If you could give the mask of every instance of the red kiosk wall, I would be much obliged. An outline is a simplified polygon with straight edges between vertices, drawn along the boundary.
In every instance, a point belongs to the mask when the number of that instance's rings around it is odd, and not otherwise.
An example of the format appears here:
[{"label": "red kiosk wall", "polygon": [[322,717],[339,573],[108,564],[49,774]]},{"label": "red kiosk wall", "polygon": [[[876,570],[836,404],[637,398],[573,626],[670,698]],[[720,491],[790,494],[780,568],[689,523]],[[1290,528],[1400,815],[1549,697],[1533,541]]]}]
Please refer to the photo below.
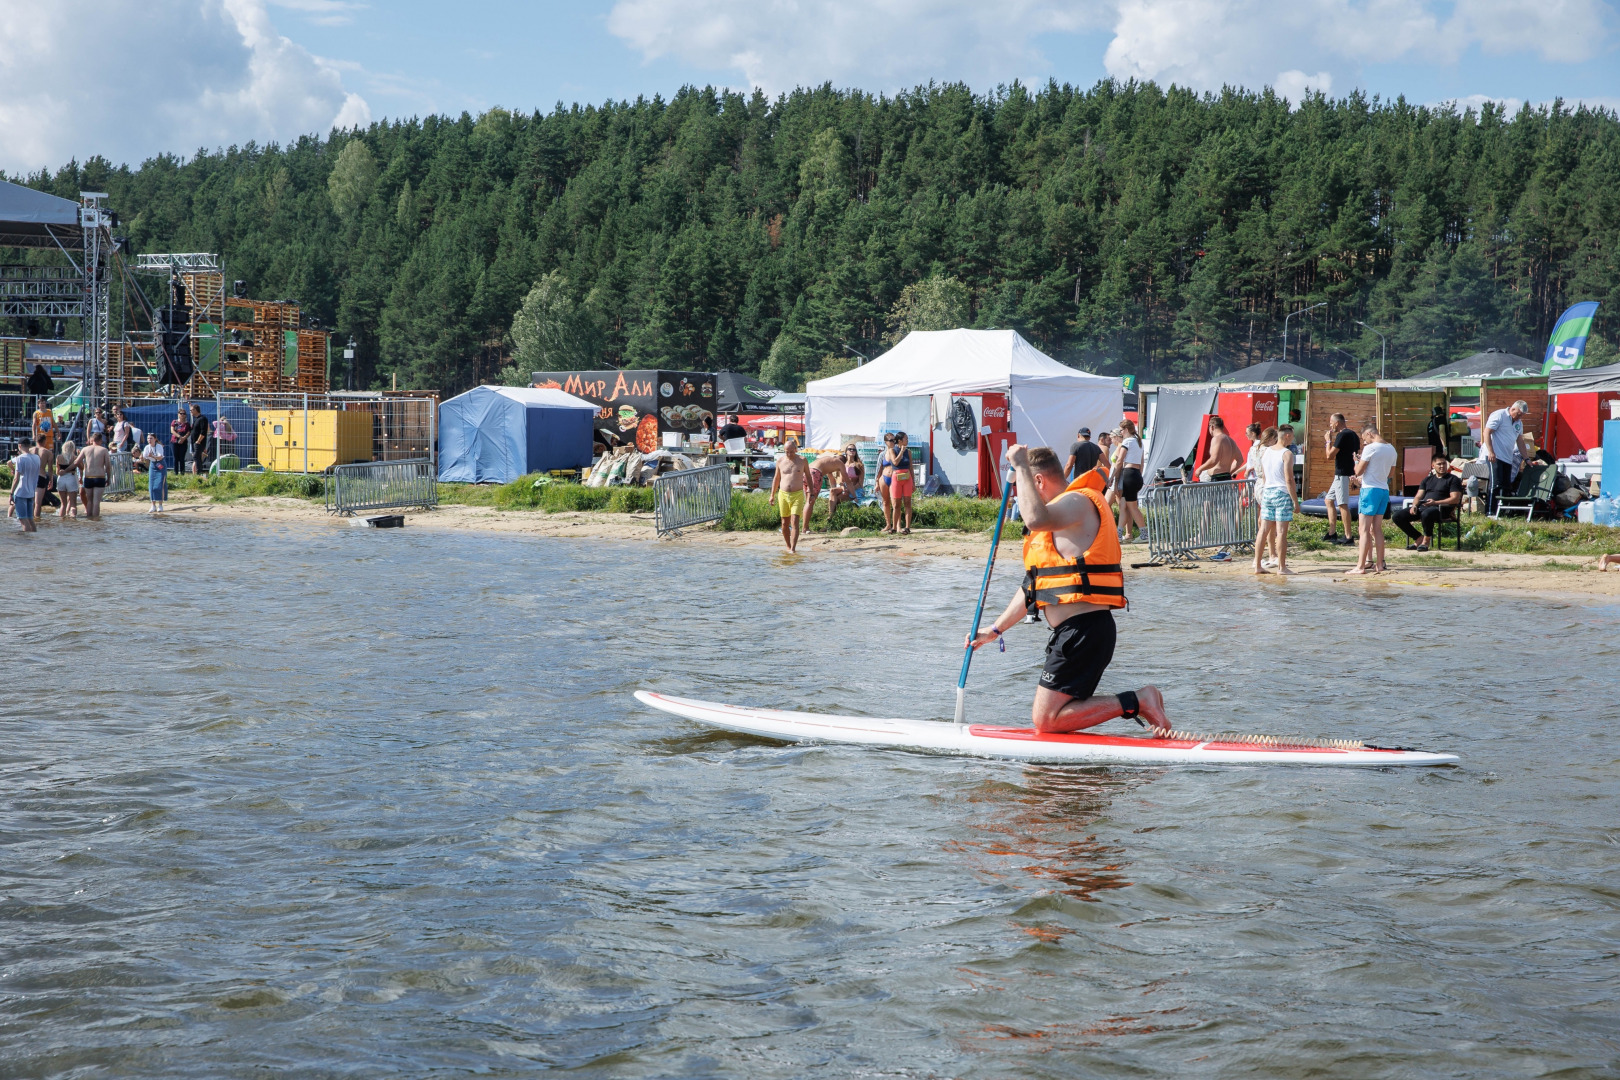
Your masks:
[{"label": "red kiosk wall", "polygon": [[1200,420],[1200,430],[1197,443],[1193,471],[1195,475],[1200,470],[1207,455],[1209,436],[1209,425],[1210,415],[1206,414]]},{"label": "red kiosk wall", "polygon": [[979,469],[978,488],[980,497],[1000,498],[1003,470],[996,465],[1004,460],[1006,448],[1016,442],[1016,434],[1003,430],[980,435],[978,458]]},{"label": "red kiosk wall", "polygon": [[1237,445],[1239,452],[1246,457],[1251,445],[1244,431],[1252,423],[1258,423],[1262,429],[1275,426],[1278,422],[1278,395],[1274,393],[1219,393],[1217,399],[1216,413],[1221,416],[1228,433]]},{"label": "red kiosk wall", "polygon": [[990,427],[991,432],[1007,432],[1009,428],[1009,413],[1008,398],[1007,394],[986,392],[980,395],[982,405],[981,412],[981,425]]},{"label": "red kiosk wall", "polygon": [[[1251,444],[1245,433],[1250,423],[1259,423],[1263,429],[1278,424],[1278,395],[1274,393],[1246,392],[1222,392],[1217,395],[1215,415],[1220,416],[1240,455],[1246,458]],[[1195,469],[1202,468],[1208,449],[1208,422],[1206,417],[1199,439]]]},{"label": "red kiosk wall", "polygon": [[[1016,440],[1008,430],[1010,413],[1007,394],[996,392],[952,394],[952,398],[978,398],[980,406],[978,412],[981,430],[978,446],[978,471],[977,490],[980,497],[1000,497],[1000,484],[996,470],[986,463],[1000,460],[1007,445]],[[987,437],[995,441],[991,451],[987,453]],[[984,427],[989,429],[988,437],[984,432]]]},{"label": "red kiosk wall", "polygon": [[1620,397],[1620,393],[1609,391],[1596,392],[1564,393],[1553,396],[1553,411],[1549,424],[1551,440],[1548,449],[1558,457],[1564,457],[1602,445],[1602,424],[1608,417],[1607,402]]}]

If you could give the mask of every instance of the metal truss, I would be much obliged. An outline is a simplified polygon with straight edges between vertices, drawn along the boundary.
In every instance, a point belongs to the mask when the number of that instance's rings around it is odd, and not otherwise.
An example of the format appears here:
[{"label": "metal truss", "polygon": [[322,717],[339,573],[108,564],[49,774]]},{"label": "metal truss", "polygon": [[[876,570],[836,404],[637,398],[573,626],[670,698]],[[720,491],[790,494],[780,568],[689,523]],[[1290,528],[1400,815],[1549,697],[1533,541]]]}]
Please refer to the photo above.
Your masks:
[{"label": "metal truss", "polygon": [[137,255],[135,269],[139,271],[222,272],[218,255],[213,253],[156,253]]},{"label": "metal truss", "polygon": [[83,316],[85,293],[82,273],[77,268],[25,265],[0,265],[0,318],[79,318]]},{"label": "metal truss", "polygon": [[84,384],[82,392],[85,402],[91,408],[105,405],[107,388],[109,316],[108,264],[115,255],[110,232],[113,215],[104,205],[107,195],[99,192],[81,192],[80,218],[83,240],[82,259],[82,330]]}]

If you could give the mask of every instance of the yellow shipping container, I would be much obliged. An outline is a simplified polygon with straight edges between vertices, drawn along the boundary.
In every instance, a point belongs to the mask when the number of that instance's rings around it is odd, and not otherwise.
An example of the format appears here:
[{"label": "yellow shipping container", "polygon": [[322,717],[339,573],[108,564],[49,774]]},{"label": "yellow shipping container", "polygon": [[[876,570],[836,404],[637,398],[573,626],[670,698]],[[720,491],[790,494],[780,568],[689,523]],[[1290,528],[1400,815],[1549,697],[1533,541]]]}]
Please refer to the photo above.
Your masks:
[{"label": "yellow shipping container", "polygon": [[269,469],[282,472],[325,471],[336,465],[372,460],[373,416],[370,412],[355,410],[304,410],[263,410],[258,415],[257,450],[259,463]]}]

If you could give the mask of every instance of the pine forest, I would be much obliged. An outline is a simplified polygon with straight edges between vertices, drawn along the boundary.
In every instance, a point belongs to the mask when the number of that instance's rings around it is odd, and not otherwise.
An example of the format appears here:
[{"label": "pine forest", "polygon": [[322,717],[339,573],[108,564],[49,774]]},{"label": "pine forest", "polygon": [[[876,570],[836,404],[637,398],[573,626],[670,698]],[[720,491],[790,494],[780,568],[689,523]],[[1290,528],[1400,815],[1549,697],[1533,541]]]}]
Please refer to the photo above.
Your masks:
[{"label": "pine forest", "polygon": [[357,340],[356,388],[397,384],[454,393],[483,381],[527,382],[529,370],[623,366],[752,372],[790,389],[879,353],[908,329],[1014,328],[1066,364],[1153,381],[1202,378],[1282,355],[1284,315],[1325,304],[1290,321],[1287,360],[1332,373],[1376,373],[1386,341],[1390,376],[1417,372],[1492,346],[1539,360],[1556,316],[1575,300],[1602,300],[1587,366],[1620,358],[1620,121],[1612,113],[1562,107],[1462,110],[1372,99],[1312,97],[1295,107],[1267,91],[1204,95],[1147,84],[1103,82],[1088,90],[1050,84],[1037,92],[1015,84],[984,96],[960,85],[930,86],[891,97],[823,86],[776,98],[688,87],[669,99],[385,122],[280,146],[240,146],[116,167],[99,158],[18,180],[72,199],[83,189],[105,190],[134,251],[216,251],[257,296],[296,298],[317,323]]}]

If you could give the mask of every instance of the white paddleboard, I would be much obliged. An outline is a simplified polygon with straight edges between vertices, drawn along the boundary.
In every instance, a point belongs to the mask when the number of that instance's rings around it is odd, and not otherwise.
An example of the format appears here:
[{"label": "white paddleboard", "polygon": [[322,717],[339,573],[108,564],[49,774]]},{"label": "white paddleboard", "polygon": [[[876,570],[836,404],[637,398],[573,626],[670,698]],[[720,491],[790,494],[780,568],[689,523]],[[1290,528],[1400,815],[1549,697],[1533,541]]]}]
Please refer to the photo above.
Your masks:
[{"label": "white paddleboard", "polygon": [[1351,750],[1315,747],[1266,747],[1250,744],[1094,734],[1041,734],[1032,729],[905,719],[879,719],[743,707],[638,691],[635,698],[650,707],[725,730],[790,741],[844,743],[926,752],[1047,763],[1154,765],[1275,764],[1322,766],[1431,766],[1457,763],[1457,755],[1395,748]]}]

